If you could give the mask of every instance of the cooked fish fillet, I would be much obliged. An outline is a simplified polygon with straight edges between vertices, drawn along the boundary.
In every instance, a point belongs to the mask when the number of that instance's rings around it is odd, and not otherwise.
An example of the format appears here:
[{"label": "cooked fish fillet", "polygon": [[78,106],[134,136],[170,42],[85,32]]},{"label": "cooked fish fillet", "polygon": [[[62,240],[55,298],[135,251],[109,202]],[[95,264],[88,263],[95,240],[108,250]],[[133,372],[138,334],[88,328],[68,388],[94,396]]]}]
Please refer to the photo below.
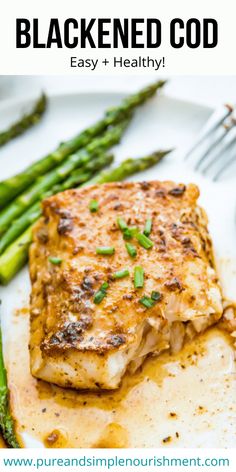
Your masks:
[{"label": "cooked fish fillet", "polygon": [[[30,254],[30,272],[32,284],[31,305],[31,332],[30,349],[32,374],[38,378],[66,387],[82,389],[113,389],[118,387],[127,369],[134,371],[150,353],[157,354],[166,349],[170,349],[175,352],[181,348],[184,342],[217,321],[222,316],[222,297],[213,263],[212,245],[207,228],[207,218],[204,212],[197,204],[199,192],[197,186],[154,181],[139,183],[112,183],[75,190],[70,190],[56,195],[43,202],[43,216],[35,226]],[[135,226],[142,232],[147,218],[152,218],[152,228],[150,238],[154,244],[152,248],[146,249],[140,245],[135,236],[129,241],[136,247],[137,255],[134,259],[128,254],[122,232],[117,224],[117,217],[122,217],[130,227]],[[144,287],[134,288],[134,266],[141,266],[144,271]],[[149,309],[139,301],[144,296],[151,297],[152,291],[159,292],[159,297]],[[103,298],[99,304],[94,304],[94,296],[104,282],[110,283]],[[114,255],[99,255],[95,249],[102,246],[115,247]],[[113,273],[126,268],[131,275],[120,279],[114,279]],[[99,210],[92,213],[88,207],[93,199],[99,203]]]}]

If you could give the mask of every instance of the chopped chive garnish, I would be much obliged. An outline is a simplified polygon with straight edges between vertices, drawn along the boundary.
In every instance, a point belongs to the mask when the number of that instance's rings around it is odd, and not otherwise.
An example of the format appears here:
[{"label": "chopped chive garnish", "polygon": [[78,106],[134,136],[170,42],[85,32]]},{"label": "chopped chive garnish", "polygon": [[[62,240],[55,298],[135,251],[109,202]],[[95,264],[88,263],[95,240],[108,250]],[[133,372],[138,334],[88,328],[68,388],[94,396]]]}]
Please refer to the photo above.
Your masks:
[{"label": "chopped chive garnish", "polygon": [[136,237],[140,245],[146,249],[148,249],[152,248],[154,244],[148,237],[141,233],[137,233],[139,234],[136,234]]},{"label": "chopped chive garnish", "polygon": [[132,228],[128,228],[123,231],[123,238],[126,240],[132,239],[138,232],[138,228],[136,227],[130,227]]},{"label": "chopped chive garnish", "polygon": [[119,271],[118,271],[113,274],[113,278],[118,279],[126,277],[130,275],[130,274],[128,269],[124,269]]},{"label": "chopped chive garnish", "polygon": [[130,227],[129,230],[132,236],[132,237],[136,235],[138,232],[138,228],[134,226],[135,227]]},{"label": "chopped chive garnish", "polygon": [[102,255],[113,255],[115,251],[115,248],[113,247],[107,246],[103,246],[101,247],[97,247],[96,249],[96,253]]},{"label": "chopped chive garnish", "polygon": [[94,299],[95,300],[93,300],[95,304],[99,304],[105,297],[106,295],[106,291],[104,290],[100,290],[95,294]]},{"label": "chopped chive garnish", "polygon": [[151,299],[155,301],[158,301],[161,297],[161,296],[160,292],[156,291],[152,291],[151,295]]},{"label": "chopped chive garnish", "polygon": [[156,291],[152,291],[151,296],[152,297],[149,297],[145,295],[139,300],[139,304],[140,303],[147,308],[153,308],[151,307],[155,306],[156,302],[161,299],[161,295],[160,292]]},{"label": "chopped chive garnish", "polygon": [[48,258],[49,262],[50,262],[55,265],[60,265],[62,263],[62,259],[58,257],[50,257]]},{"label": "chopped chive garnish", "polygon": [[135,247],[136,246],[134,246],[130,243],[126,243],[125,245],[128,253],[130,256],[134,258],[135,256],[136,258],[137,252],[137,251]]},{"label": "chopped chive garnish", "polygon": [[105,297],[107,295],[107,291],[106,291],[109,286],[110,285],[106,282],[104,282],[101,286],[99,290],[96,293],[93,300],[95,304],[99,304]]},{"label": "chopped chive garnish", "polygon": [[139,304],[140,303],[147,308],[151,308],[155,305],[155,301],[150,298],[151,297],[144,296],[139,300]]},{"label": "chopped chive garnish", "polygon": [[93,199],[94,200],[91,200],[89,204],[89,208],[90,212],[97,212],[99,208],[99,204],[97,200]]},{"label": "chopped chive garnish", "polygon": [[109,286],[108,282],[104,282],[101,286],[100,290],[106,290]]},{"label": "chopped chive garnish", "polygon": [[124,219],[120,217],[117,218],[117,223],[121,231],[126,231],[124,230],[128,229],[128,227]]},{"label": "chopped chive garnish", "polygon": [[129,228],[126,222],[123,218],[119,217],[117,219],[117,223],[120,229],[123,233],[123,238],[124,240],[128,240],[132,239],[133,236],[135,236],[138,230],[136,227]]},{"label": "chopped chive garnish", "polygon": [[134,269],[134,284],[135,288],[142,288],[144,285],[144,271],[142,267],[140,266],[136,266]]},{"label": "chopped chive garnish", "polygon": [[152,228],[152,220],[151,218],[147,218],[144,229],[143,234],[144,232],[144,235],[148,237],[150,235]]},{"label": "chopped chive garnish", "polygon": [[128,240],[132,238],[132,234],[129,228],[126,228],[123,232],[123,236],[124,240]]}]

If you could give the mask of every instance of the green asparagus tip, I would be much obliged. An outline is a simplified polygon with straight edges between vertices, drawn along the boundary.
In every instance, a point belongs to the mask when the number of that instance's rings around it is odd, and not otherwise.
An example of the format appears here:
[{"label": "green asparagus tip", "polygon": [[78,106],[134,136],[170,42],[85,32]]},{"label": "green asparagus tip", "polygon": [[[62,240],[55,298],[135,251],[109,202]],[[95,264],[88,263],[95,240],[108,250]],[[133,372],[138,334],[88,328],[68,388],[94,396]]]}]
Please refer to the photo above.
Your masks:
[{"label": "green asparagus tip", "polygon": [[82,187],[85,186],[97,184],[104,184],[102,183],[121,181],[132,175],[136,173],[142,172],[155,165],[156,164],[169,153],[173,150],[171,149],[167,150],[163,150],[155,152],[145,157],[139,158],[134,159],[130,158],[124,161],[117,167],[107,171],[102,172],[98,175],[91,179],[89,181],[82,185]]},{"label": "green asparagus tip", "polygon": [[33,109],[27,114],[24,114],[19,120],[14,123],[6,130],[0,132],[0,147],[4,145],[13,139],[22,134],[27,130],[34,125],[38,123],[45,111],[47,106],[47,97],[43,92],[38,101],[34,105]]},{"label": "green asparagus tip", "polygon": [[112,122],[116,116],[121,117],[122,113],[126,114],[127,110],[131,110],[139,105],[143,104],[146,100],[150,98],[156,93],[158,89],[160,89],[165,85],[166,81],[160,80],[152,84],[151,84],[134,94],[130,95],[123,100],[119,108],[113,107],[107,110],[106,115],[107,119],[111,119]]}]

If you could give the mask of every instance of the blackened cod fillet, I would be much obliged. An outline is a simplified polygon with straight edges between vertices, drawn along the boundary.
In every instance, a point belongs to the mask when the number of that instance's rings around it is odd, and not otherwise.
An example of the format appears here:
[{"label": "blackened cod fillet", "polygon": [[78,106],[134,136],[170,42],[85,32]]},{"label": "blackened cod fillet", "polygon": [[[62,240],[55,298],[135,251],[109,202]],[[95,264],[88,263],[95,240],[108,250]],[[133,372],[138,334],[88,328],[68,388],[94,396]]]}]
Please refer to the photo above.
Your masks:
[{"label": "blackened cod fillet", "polygon": [[[43,215],[34,228],[32,245],[30,251],[30,274],[32,283],[31,306],[31,336],[30,343],[31,371],[34,376],[61,386],[79,389],[113,389],[118,387],[127,369],[133,371],[142,364],[148,354],[157,354],[167,349],[177,352],[184,343],[217,321],[222,316],[222,298],[214,266],[211,241],[207,228],[207,218],[205,212],[196,204],[199,193],[197,186],[154,181],[139,183],[126,182],[91,186],[80,190],[68,190],[43,201]],[[140,244],[135,236],[129,241],[125,240],[116,218],[123,218],[129,227],[136,226],[142,234],[147,218],[151,219],[152,225],[150,238],[154,246],[147,250]],[[144,284],[142,288],[134,288],[134,272],[136,265],[144,269]],[[109,284],[100,303],[95,303],[94,298],[104,282]],[[96,249],[101,246],[114,247],[114,255],[97,254]],[[113,279],[114,272],[128,268],[130,275],[123,278]],[[137,257],[130,257],[125,246],[128,241],[136,248]],[[97,212],[90,212],[90,200],[97,200],[99,207]],[[142,297],[148,297],[150,308],[143,304]],[[156,300],[150,299],[153,291]]]}]

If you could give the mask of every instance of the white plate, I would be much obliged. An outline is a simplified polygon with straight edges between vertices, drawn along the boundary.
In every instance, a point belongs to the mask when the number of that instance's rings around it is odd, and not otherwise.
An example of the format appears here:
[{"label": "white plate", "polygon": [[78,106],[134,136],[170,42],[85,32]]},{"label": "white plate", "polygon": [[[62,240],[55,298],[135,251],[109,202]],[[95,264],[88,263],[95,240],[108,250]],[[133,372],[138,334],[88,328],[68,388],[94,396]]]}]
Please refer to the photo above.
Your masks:
[{"label": "white plate", "polygon": [[[162,385],[151,382],[147,385],[143,379],[130,390],[117,409],[116,423],[111,418],[111,412],[101,413],[99,407],[79,409],[78,428],[82,428],[80,433],[88,439],[80,439],[75,445],[89,447],[99,444],[106,445],[104,437],[111,434],[117,439],[117,423],[123,436],[126,430],[128,436],[127,445],[133,447],[175,446],[180,447],[222,447],[232,445],[236,427],[229,422],[235,407],[236,388],[233,378],[233,352],[224,338],[216,330],[213,337],[205,338],[201,341],[206,348],[206,355],[199,365],[186,368],[188,375],[180,371],[176,382],[168,380]],[[123,158],[141,156],[160,148],[173,148],[177,149],[155,168],[133,177],[134,180],[153,179],[171,179],[182,182],[194,182],[199,184],[201,191],[201,202],[208,213],[210,221],[210,229],[218,257],[227,295],[234,298],[236,264],[235,223],[234,218],[236,187],[234,179],[215,184],[195,173],[183,163],[182,156],[210,114],[212,109],[162,96],[154,99],[137,111],[133,120],[120,145],[115,149],[116,161],[120,162]],[[71,94],[51,97],[48,111],[41,123],[21,137],[0,150],[1,180],[21,170],[31,162],[36,160],[57,146],[59,141],[67,139],[99,118],[104,109],[120,102],[122,94]],[[22,391],[27,398],[27,374],[20,363],[27,354],[27,341],[18,330],[27,325],[27,320],[15,315],[16,310],[28,305],[30,285],[26,268],[5,288],[1,288],[2,314],[5,353],[9,370],[9,377],[15,411],[20,421],[25,407],[22,403]],[[23,100],[19,102],[10,102],[0,107],[0,129],[6,126],[17,117],[22,108],[27,108],[31,105]],[[34,384],[34,395],[38,395],[34,410],[29,399],[29,410],[32,418],[43,418],[41,411],[36,411],[40,404],[44,408],[48,400],[38,393]],[[18,429],[23,435],[27,447],[42,446],[35,438],[35,432],[31,431],[28,421],[25,431]],[[62,407],[61,419],[55,416],[55,428],[66,431],[65,436],[69,434],[70,424],[66,425],[67,417]],[[166,369],[178,371],[180,359],[165,359]],[[168,410],[175,408],[180,409],[179,416],[173,424],[168,417]],[[204,411],[196,415],[200,396],[204,403]],[[221,402],[220,413],[210,414],[207,405],[216,409]],[[94,424],[91,430],[86,429],[85,424],[92,415]],[[162,438],[170,435],[175,437],[170,444],[162,443]],[[226,400],[224,381],[227,375],[230,377]],[[212,351],[219,350],[226,360],[221,362],[219,354],[212,355]],[[23,380],[13,380],[17,372],[23,376]],[[151,407],[154,400],[160,404],[156,410]],[[204,379],[203,390],[199,383],[199,375]],[[227,422],[228,426],[222,433],[222,421]],[[45,422],[40,426],[45,435]],[[163,362],[159,360],[156,366],[157,370]],[[174,435],[176,431],[181,431],[179,438]],[[172,396],[176,390],[179,400]],[[190,378],[193,389],[187,384]],[[217,370],[211,367],[217,362]],[[136,414],[132,415],[135,407]],[[24,369],[28,369],[27,363]],[[21,389],[17,383],[21,383]]]}]

